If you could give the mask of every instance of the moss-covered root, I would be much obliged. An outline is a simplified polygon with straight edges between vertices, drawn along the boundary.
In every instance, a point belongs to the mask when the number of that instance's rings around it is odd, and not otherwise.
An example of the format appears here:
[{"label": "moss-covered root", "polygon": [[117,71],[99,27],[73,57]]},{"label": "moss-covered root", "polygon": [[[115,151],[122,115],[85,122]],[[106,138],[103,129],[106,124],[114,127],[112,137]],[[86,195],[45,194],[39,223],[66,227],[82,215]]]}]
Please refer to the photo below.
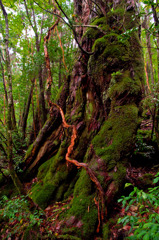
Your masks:
[{"label": "moss-covered root", "polygon": [[90,179],[88,175],[84,169],[82,169],[78,180],[75,185],[74,192],[74,196],[72,204],[70,209],[65,217],[67,219],[66,222],[65,228],[63,229],[63,233],[67,234],[66,233],[79,238],[80,239],[85,239],[90,240],[94,239],[94,235],[95,235],[98,223],[98,211],[97,207],[95,203],[95,198],[99,197],[94,194],[92,194],[94,187],[94,185]]}]

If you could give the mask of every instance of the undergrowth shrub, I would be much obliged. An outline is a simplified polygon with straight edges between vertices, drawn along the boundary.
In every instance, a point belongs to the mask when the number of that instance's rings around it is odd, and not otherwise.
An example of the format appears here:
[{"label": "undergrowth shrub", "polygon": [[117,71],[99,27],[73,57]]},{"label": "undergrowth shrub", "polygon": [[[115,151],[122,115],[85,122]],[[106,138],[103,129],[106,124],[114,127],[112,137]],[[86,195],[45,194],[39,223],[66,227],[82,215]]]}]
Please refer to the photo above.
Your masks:
[{"label": "undergrowth shrub", "polygon": [[15,198],[9,199],[5,196],[3,196],[1,201],[0,202],[0,221],[3,223],[1,229],[1,239],[5,239],[15,234],[19,233],[19,235],[28,228],[31,228],[36,225],[36,226],[40,226],[40,225],[43,220],[41,217],[44,213],[41,211],[35,210],[34,212],[30,212],[29,205],[29,203],[25,196],[13,197]]},{"label": "undergrowth shrub", "polygon": [[[139,240],[158,240],[159,238],[159,186],[155,186],[151,188],[150,189],[149,187],[147,192],[140,190],[136,187],[134,187],[133,191],[128,195],[130,196],[122,196],[118,201],[118,202],[122,202],[122,205],[125,210],[125,213],[130,213],[123,217],[118,219],[118,223],[123,225],[124,226],[130,226],[130,229],[128,233],[129,236],[124,239]],[[159,173],[158,173],[153,181],[153,184],[157,184],[159,181]],[[125,187],[127,187],[131,185],[132,184],[127,183]],[[131,213],[128,211],[134,209]],[[133,206],[134,208],[131,207]]]}]

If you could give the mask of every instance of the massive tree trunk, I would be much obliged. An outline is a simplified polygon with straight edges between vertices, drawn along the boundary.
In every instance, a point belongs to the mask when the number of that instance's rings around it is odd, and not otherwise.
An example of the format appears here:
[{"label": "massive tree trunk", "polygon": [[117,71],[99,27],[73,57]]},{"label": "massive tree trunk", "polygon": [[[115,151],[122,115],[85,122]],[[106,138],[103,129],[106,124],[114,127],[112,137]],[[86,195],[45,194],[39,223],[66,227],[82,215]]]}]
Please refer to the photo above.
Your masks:
[{"label": "massive tree trunk", "polygon": [[[93,239],[96,232],[103,231],[103,239],[110,239],[107,234],[107,230],[109,226],[108,220],[110,216],[111,209],[116,199],[120,194],[125,183],[126,169],[128,165],[130,156],[134,149],[136,132],[139,122],[139,105],[142,95],[142,86],[144,75],[144,69],[143,58],[137,30],[136,30],[138,22],[135,18],[135,7],[131,1],[113,1],[114,7],[109,2],[110,11],[108,10],[107,1],[90,1],[90,13],[94,15],[99,12],[101,13],[91,22],[92,26],[87,29],[82,37],[83,29],[78,32],[79,36],[82,40],[81,47],[85,50],[79,52],[79,57],[75,65],[71,76],[66,81],[57,101],[57,105],[52,104],[51,118],[47,121],[37,138],[26,154],[25,161],[26,174],[35,174],[38,167],[38,181],[32,189],[31,194],[34,201],[44,208],[51,202],[65,199],[71,195],[74,195],[69,209],[64,214],[64,219],[59,221],[58,230],[60,233],[73,235],[77,237],[76,239]],[[76,11],[80,11],[82,20],[82,12],[85,1],[76,1]],[[65,114],[65,120],[63,115],[63,111]]]}]

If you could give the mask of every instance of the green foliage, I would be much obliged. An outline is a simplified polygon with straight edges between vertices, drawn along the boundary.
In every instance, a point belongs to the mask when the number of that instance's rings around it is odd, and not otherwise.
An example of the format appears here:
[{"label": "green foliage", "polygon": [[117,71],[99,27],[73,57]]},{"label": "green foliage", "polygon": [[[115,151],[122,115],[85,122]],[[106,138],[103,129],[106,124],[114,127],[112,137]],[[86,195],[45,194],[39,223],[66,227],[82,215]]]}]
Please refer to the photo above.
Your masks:
[{"label": "green foliage", "polygon": [[[4,231],[12,226],[14,227],[8,231],[8,233],[7,237],[8,237],[19,232],[20,231],[25,231],[25,229],[35,226],[35,225],[39,227],[43,220],[41,217],[43,216],[43,213],[44,212],[35,210],[34,212],[30,212],[29,205],[29,203],[26,197],[25,196],[15,197],[11,199],[7,199],[9,198],[5,196],[3,196],[1,201],[0,202],[0,216],[2,221],[2,218],[5,223],[6,221],[5,228],[2,230]],[[2,234],[4,233],[2,232],[1,232]]]},{"label": "green foliage", "polygon": [[[128,225],[132,226],[131,227],[128,234],[133,233],[132,235],[126,238],[126,239],[139,240],[155,240],[159,239],[159,217],[158,213],[159,203],[159,186],[156,186],[152,188],[149,188],[147,192],[140,190],[136,187],[134,187],[134,190],[127,197],[123,196],[118,201],[118,202],[122,202],[123,208],[125,208],[126,213],[133,206],[137,207],[133,214],[129,215],[129,214],[123,217],[118,219],[118,223],[122,224],[123,226]],[[155,178],[153,182],[155,184],[159,182],[159,173],[158,173]],[[125,187],[127,187],[131,185],[132,184],[126,184]]]},{"label": "green foliage", "polygon": [[[149,131],[145,131],[145,133],[143,132],[142,131],[138,131],[136,137],[135,150],[134,154],[138,153],[139,152],[145,152],[146,155],[146,152],[150,152],[154,150],[153,147],[154,146],[151,146],[147,145],[147,144],[144,140],[146,135],[148,139],[149,137],[150,139],[150,133]],[[145,134],[145,136],[143,135]]]},{"label": "green foliage", "polygon": [[1,215],[9,220],[9,222],[14,222],[12,221],[17,220],[20,222],[21,220],[28,219],[29,221],[30,226],[37,224],[39,225],[41,221],[40,216],[44,215],[43,214],[43,212],[38,212],[37,210],[33,213],[30,212],[29,207],[29,203],[25,196],[17,197],[10,199],[6,196],[3,196],[1,201],[0,202],[0,207],[1,207],[0,211],[0,215]]},{"label": "green foliage", "polygon": [[152,112],[152,110],[154,107],[155,105],[158,110],[159,106],[159,93],[158,95],[159,88],[159,84],[158,82],[154,84],[151,86],[151,88],[152,92],[148,95],[147,96],[143,101],[143,107],[145,108],[149,108]]}]

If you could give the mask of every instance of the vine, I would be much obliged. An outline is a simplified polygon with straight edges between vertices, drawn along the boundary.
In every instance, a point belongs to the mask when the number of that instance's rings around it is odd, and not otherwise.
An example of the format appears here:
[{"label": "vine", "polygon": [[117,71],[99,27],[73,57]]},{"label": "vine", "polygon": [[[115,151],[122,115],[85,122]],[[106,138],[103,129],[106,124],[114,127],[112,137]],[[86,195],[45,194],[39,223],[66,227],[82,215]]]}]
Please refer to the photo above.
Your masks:
[{"label": "vine", "polygon": [[84,168],[92,181],[93,182],[94,182],[99,192],[99,193],[101,200],[102,207],[101,208],[101,212],[100,214],[99,204],[96,200],[94,197],[94,199],[96,206],[97,204],[98,212],[98,219],[99,223],[97,228],[97,232],[99,232],[100,224],[100,216],[103,222],[104,218],[104,192],[102,187],[100,183],[95,175],[95,173],[89,168],[88,164],[79,162],[77,160],[73,159],[70,158],[70,154],[72,153],[74,145],[75,145],[75,141],[77,137],[77,133],[76,126],[74,125],[70,125],[66,122],[63,110],[62,111],[61,107],[54,103],[52,103],[52,107],[54,106],[59,109],[61,115],[63,126],[66,128],[71,128],[72,130],[71,142],[67,150],[66,156],[65,157],[66,161],[71,163],[78,167],[79,168]]}]

